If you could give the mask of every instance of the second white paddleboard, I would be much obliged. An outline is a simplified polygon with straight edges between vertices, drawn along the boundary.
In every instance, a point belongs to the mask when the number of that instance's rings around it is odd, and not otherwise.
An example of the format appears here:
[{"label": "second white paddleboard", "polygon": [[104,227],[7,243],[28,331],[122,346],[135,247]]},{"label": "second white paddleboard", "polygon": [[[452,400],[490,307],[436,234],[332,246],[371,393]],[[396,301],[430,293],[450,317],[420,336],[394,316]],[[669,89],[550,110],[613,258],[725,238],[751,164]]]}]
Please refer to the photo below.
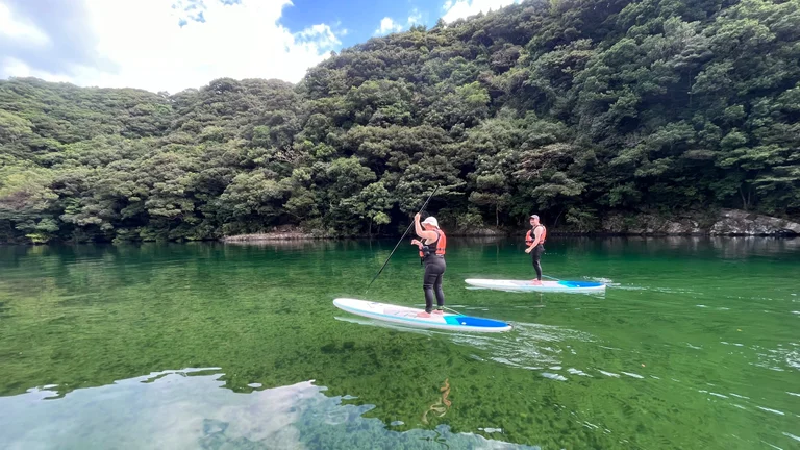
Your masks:
[{"label": "second white paddleboard", "polygon": [[511,280],[489,279],[465,279],[466,283],[475,286],[487,289],[520,292],[550,292],[573,293],[597,293],[605,291],[606,286],[603,282],[587,281],[570,281],[566,280],[552,281],[549,280],[543,281],[539,284],[535,284],[529,280]]}]

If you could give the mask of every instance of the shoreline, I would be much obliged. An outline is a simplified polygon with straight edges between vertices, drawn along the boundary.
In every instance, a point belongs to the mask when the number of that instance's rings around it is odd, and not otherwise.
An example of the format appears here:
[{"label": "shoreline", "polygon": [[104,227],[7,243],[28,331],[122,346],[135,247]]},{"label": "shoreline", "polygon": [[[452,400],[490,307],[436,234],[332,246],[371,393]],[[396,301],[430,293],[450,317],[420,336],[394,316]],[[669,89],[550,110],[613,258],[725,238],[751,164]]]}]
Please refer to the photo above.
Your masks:
[{"label": "shoreline", "polygon": [[[711,238],[720,237],[752,237],[769,238],[792,239],[800,235],[789,233],[724,233],[702,232],[682,232],[678,233],[658,232],[635,233],[629,232],[609,232],[603,231],[589,232],[553,231],[548,234],[552,236],[577,237],[707,237]],[[374,239],[397,239],[399,235],[348,236],[322,236],[311,233],[255,233],[227,236],[219,239],[218,242],[227,243],[267,242],[272,241],[324,241]],[[449,233],[449,237],[478,238],[508,238],[520,233],[509,232],[483,233]],[[215,242],[211,240],[206,242]]]},{"label": "shoreline", "polygon": [[[38,243],[0,242],[0,247],[44,247],[56,245],[80,245],[101,244],[120,245],[131,244],[135,245],[161,243],[168,244],[215,243],[241,245],[265,243],[291,243],[330,242],[340,241],[397,239],[400,235],[346,236],[322,236],[309,233],[254,233],[248,234],[227,236],[222,238],[192,241],[133,241],[116,244],[111,242],[91,242],[53,241],[45,243]],[[800,234],[770,233],[664,233],[586,232],[552,231],[549,236],[584,238],[707,238],[768,238],[776,240],[792,240],[800,238]],[[480,234],[450,233],[450,237],[464,238],[468,240],[497,240],[511,238],[520,233],[508,233]]]},{"label": "shoreline", "polygon": [[[682,236],[707,237],[758,237],[791,238],[800,236],[800,223],[790,220],[754,214],[744,210],[724,209],[709,217],[688,214],[684,216],[668,218],[652,214],[645,214],[629,217],[625,217],[616,212],[609,214],[599,223],[591,224],[594,231],[583,231],[567,225],[561,228],[553,227],[548,233],[552,236],[605,237],[643,236],[648,237],[678,237]],[[282,225],[263,232],[238,234],[201,240],[196,242],[249,243],[261,242],[326,241],[362,239],[396,239],[400,234],[376,234],[372,235],[327,233],[318,229],[306,229],[297,225]],[[481,226],[464,229],[450,229],[447,234],[452,237],[477,238],[504,238],[523,235],[528,227],[524,225],[514,226]],[[48,242],[35,243],[10,240],[0,242],[0,246],[7,245],[47,245]],[[68,244],[82,243],[71,240],[51,240],[51,244]],[[154,242],[158,241],[131,241],[131,243]],[[188,242],[183,239],[169,242]]]}]

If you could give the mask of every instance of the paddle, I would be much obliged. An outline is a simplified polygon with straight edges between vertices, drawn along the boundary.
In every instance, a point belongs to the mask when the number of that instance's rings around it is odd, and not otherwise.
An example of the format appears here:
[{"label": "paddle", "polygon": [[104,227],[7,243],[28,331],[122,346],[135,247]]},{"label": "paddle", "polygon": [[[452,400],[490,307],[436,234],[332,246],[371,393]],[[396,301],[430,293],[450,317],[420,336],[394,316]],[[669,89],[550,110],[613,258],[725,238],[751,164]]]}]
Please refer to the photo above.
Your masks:
[{"label": "paddle", "polygon": [[[367,289],[365,293],[368,291],[372,284],[377,278],[383,270],[411,228],[415,224],[413,220],[407,228],[403,234],[393,250],[389,256],[385,261],[380,269],[373,278],[369,284]],[[438,189],[439,185],[436,185],[433,191],[420,209],[419,211],[420,215],[426,207],[430,199],[431,199]]]}]

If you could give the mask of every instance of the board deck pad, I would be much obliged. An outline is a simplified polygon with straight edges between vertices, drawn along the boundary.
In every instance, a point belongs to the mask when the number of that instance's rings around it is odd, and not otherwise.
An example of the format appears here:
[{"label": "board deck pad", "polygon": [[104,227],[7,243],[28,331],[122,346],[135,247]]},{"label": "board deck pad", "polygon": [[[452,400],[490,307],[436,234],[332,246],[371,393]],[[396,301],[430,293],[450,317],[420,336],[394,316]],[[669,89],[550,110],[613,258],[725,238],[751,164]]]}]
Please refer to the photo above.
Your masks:
[{"label": "board deck pad", "polygon": [[355,299],[343,298],[338,298],[333,300],[334,305],[355,315],[413,327],[478,332],[499,332],[511,330],[511,325],[501,321],[474,317],[446,312],[442,315],[433,314],[428,318],[417,317],[418,313],[425,311],[422,309]]},{"label": "board deck pad", "polygon": [[534,284],[529,280],[511,280],[489,279],[466,279],[465,282],[470,285],[488,289],[518,292],[549,292],[572,293],[593,293],[604,292],[606,287],[605,283],[594,281],[578,281],[564,280],[554,281],[548,280],[542,281],[542,284]]}]

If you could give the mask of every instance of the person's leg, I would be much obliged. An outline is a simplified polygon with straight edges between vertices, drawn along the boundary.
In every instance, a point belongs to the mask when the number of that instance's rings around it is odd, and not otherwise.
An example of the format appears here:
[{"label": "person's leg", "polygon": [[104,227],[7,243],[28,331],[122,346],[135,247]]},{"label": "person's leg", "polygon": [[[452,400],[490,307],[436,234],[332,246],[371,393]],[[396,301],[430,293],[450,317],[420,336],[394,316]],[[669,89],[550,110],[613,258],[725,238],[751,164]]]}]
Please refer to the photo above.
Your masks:
[{"label": "person's leg", "polygon": [[444,304],[444,296],[442,288],[442,283],[443,275],[439,275],[434,285],[434,291],[436,299],[437,307],[433,312],[436,314],[444,314],[443,308]]},{"label": "person's leg", "polygon": [[445,299],[442,286],[443,282],[443,274],[439,274],[434,285],[434,289],[436,300],[437,306],[440,310],[445,304]]},{"label": "person's leg", "polygon": [[442,287],[443,274],[446,266],[443,258],[435,257],[431,257],[427,262],[426,268],[430,268],[428,272],[426,272],[430,278],[426,278],[432,284],[431,293],[431,304],[434,295],[436,299],[437,307],[432,311],[436,314],[443,314],[442,306],[444,305],[444,297]]},{"label": "person's leg", "polygon": [[440,264],[441,268],[441,272],[437,278],[437,283],[435,287],[436,288],[435,293],[436,293],[437,305],[441,307],[445,305],[445,299],[442,286],[443,280],[443,276],[446,271],[446,262],[443,257]]},{"label": "person's leg", "polygon": [[421,313],[420,315],[429,315],[432,309],[434,294],[433,290],[438,274],[431,263],[426,263],[425,268],[423,283],[423,288],[426,304],[425,310],[426,312],[425,314]]},{"label": "person's leg", "polygon": [[544,252],[544,247],[541,245],[537,245],[532,252],[533,266],[536,273],[536,278],[534,282],[540,285],[542,278],[541,257]]}]

